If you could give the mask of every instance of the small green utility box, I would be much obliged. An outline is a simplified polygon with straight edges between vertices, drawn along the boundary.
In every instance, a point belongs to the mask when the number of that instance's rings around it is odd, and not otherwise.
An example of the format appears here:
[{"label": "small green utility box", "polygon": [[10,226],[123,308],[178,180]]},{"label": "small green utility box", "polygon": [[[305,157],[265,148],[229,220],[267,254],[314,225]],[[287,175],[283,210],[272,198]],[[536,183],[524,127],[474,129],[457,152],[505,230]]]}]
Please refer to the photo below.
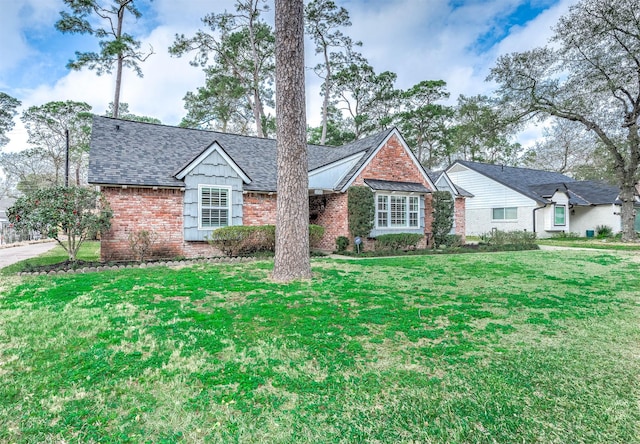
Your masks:
[{"label": "small green utility box", "polygon": [[589,238],[594,238],[595,232],[594,230],[586,230],[586,237]]}]

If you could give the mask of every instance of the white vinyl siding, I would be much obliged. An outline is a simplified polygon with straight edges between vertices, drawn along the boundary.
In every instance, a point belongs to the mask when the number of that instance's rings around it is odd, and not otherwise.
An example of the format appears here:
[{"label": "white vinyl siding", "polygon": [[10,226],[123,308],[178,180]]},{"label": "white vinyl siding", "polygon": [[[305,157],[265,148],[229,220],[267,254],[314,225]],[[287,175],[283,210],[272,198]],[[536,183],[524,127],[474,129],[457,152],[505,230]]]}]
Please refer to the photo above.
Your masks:
[{"label": "white vinyl siding", "polygon": [[[454,168],[446,172],[454,184],[475,195],[465,200],[465,230],[467,235],[481,235],[489,232],[493,229],[508,230],[533,230],[534,209],[538,207],[537,202],[508,187],[462,165],[457,164]],[[493,220],[493,208],[517,208],[517,220]],[[536,227],[539,231],[543,223],[542,217]]]}]

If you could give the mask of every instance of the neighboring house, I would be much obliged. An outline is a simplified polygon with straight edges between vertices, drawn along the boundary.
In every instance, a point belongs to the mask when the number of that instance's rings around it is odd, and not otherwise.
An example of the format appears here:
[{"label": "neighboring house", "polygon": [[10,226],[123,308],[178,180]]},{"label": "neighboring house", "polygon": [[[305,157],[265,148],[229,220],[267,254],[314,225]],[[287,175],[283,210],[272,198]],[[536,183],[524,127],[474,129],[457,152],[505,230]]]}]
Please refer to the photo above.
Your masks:
[{"label": "neighboring house", "polygon": [[7,198],[8,199],[0,199],[0,224],[4,223],[8,223],[7,210],[7,209],[11,207],[15,201],[15,199],[11,199]]},{"label": "neighboring house", "polygon": [[621,230],[619,188],[592,181],[577,181],[560,173],[467,161],[455,161],[446,171],[453,183],[473,194],[474,198],[467,202],[465,212],[467,235],[480,235],[495,229],[508,231],[517,230],[533,231],[541,238],[549,237],[556,233],[571,232],[584,236],[596,230],[596,226],[603,225],[611,227],[615,233]]},{"label": "neighboring house", "polygon": [[9,242],[9,236],[10,224],[7,215],[7,209],[11,207],[14,203],[15,199],[8,199],[0,199],[0,245],[5,244]]},{"label": "neighboring house", "polygon": [[[95,116],[93,123],[89,167],[89,183],[99,186],[109,202],[114,213],[111,230],[101,237],[101,252],[103,260],[131,258],[129,235],[144,230],[156,232],[160,238],[153,254],[165,257],[180,256],[193,257],[211,255],[211,249],[205,241],[207,235],[217,228],[230,225],[255,225],[276,224],[276,140],[113,119]],[[333,250],[337,236],[349,236],[347,205],[347,190],[354,185],[369,186],[375,193],[376,213],[371,238],[386,233],[409,232],[424,234],[427,242],[432,219],[431,192],[436,188],[396,128],[391,129],[341,147],[308,146],[310,222],[326,228],[321,244],[322,249]],[[456,194],[458,212],[464,212],[464,196]]]}]

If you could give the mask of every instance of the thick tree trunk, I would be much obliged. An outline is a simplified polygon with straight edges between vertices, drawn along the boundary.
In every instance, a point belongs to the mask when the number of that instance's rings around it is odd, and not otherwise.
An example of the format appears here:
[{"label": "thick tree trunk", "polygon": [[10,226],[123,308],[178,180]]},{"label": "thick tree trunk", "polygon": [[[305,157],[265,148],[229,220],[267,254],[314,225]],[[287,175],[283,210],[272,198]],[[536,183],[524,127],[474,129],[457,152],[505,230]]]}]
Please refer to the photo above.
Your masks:
[{"label": "thick tree trunk", "polygon": [[308,182],[308,166],[306,144],[305,86],[304,69],[304,0],[275,0],[276,59],[276,102],[277,136],[277,202],[275,259],[273,279],[277,281],[287,281],[311,278],[308,225],[309,215]]}]

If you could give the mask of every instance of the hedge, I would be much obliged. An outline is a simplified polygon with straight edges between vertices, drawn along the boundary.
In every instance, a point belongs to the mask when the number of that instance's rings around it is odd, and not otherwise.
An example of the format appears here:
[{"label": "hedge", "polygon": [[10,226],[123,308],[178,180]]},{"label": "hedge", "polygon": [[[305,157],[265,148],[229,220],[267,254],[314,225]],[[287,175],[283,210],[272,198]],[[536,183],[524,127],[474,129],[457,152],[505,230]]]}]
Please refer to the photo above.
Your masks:
[{"label": "hedge", "polygon": [[[275,249],[275,225],[263,225],[261,226],[230,226],[217,229],[205,238],[209,244],[223,252],[227,256],[232,257],[242,255],[247,255],[262,251],[268,251],[273,252]],[[309,242],[310,248],[317,248],[324,234],[324,227],[316,225],[309,225]]]},{"label": "hedge", "polygon": [[424,234],[408,233],[395,233],[391,234],[377,235],[375,245],[376,250],[391,250],[395,251],[402,250],[416,249],[418,242],[424,238]]}]

